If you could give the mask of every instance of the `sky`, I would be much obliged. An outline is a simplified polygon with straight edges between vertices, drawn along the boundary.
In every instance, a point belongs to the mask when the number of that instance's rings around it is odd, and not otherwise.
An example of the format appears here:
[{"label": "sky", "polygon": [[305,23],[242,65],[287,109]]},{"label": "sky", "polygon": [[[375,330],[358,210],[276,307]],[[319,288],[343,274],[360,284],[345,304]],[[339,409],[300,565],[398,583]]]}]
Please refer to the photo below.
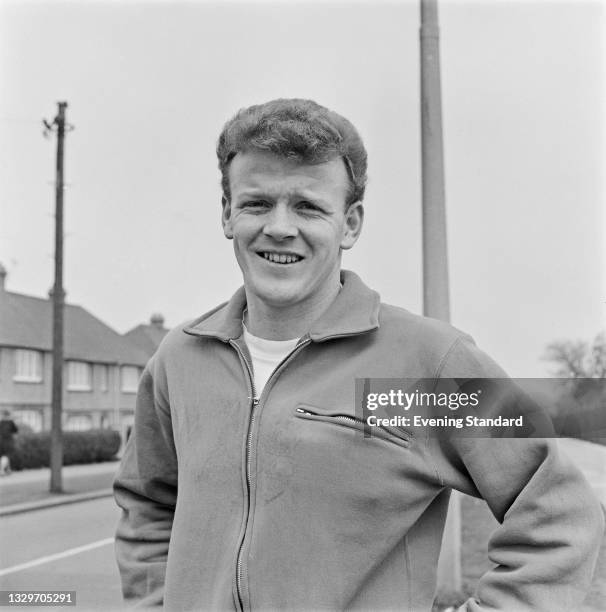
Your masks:
[{"label": "sky", "polygon": [[[421,313],[422,307],[418,9],[417,1],[319,2],[142,2],[120,1],[40,2],[0,0],[0,261],[8,271],[7,290],[45,297],[53,282],[55,141],[43,138],[41,119],[54,119],[57,100],[68,101],[67,119],[75,128],[66,136],[65,245],[65,286],[68,302],[80,304],[122,334],[159,311],[171,327],[201,314],[229,298],[242,281],[230,244],[220,227],[220,180],[214,149],[222,125],[241,107],[279,97],[309,97],[351,119],[367,144],[369,163],[365,226],[358,244],[344,255],[343,266],[356,272],[388,302]],[[514,377],[547,376],[553,368],[541,358],[548,343],[559,339],[589,339],[606,326],[605,180],[605,16],[600,2],[440,1],[440,11],[445,170],[452,324],[468,333]]]}]

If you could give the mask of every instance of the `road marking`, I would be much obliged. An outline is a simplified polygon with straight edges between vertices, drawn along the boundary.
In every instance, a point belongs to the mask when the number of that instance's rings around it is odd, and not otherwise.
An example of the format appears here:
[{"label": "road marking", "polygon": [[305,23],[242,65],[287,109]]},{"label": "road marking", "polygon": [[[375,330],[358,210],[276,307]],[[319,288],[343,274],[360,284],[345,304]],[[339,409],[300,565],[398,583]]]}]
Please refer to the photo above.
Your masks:
[{"label": "road marking", "polygon": [[97,548],[101,547],[114,542],[114,538],[112,537],[74,548],[58,553],[38,558],[31,561],[0,570],[0,576],[10,574],[31,568],[40,565],[71,556]]}]

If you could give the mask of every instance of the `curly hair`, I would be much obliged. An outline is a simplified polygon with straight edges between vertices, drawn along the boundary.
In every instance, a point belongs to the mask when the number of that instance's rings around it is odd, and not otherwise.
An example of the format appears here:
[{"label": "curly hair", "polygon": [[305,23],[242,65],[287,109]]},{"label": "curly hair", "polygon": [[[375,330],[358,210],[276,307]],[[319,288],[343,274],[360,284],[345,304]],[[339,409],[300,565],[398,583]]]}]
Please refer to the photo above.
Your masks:
[{"label": "curly hair", "polygon": [[343,158],[349,177],[349,189],[346,205],[363,200],[367,178],[367,154],[361,138],[354,126],[347,119],[311,100],[301,99],[277,99],[242,109],[225,124],[219,138],[216,151],[222,178],[221,183],[224,197],[229,201],[231,196],[228,173],[230,162],[238,152],[244,152],[252,150],[267,151],[279,156],[310,164],[323,163],[339,157]]}]

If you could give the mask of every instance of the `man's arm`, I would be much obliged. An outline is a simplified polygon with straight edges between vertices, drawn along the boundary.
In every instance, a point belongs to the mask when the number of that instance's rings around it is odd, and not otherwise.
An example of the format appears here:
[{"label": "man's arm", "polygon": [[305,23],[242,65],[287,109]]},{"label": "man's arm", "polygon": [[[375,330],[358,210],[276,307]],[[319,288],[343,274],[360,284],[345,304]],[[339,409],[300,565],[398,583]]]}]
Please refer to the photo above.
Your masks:
[{"label": "man's arm", "polygon": [[[454,437],[446,441],[433,441],[437,469],[445,485],[483,497],[500,524],[489,540],[488,557],[497,566],[481,577],[475,597],[470,599],[460,608],[460,612],[509,611],[568,611],[578,609],[588,591],[604,531],[604,517],[602,508],[582,474],[558,448],[556,440],[536,438],[520,439]],[[442,377],[468,376],[503,377],[505,373],[470,342],[463,339],[453,348],[441,373]]]},{"label": "man's arm", "polygon": [[118,474],[114,483],[114,492],[116,501],[123,511],[116,535],[116,555],[122,579],[122,589],[125,600],[137,601],[143,608],[162,604],[167,557],[177,494],[177,462],[172,430],[170,411],[165,395],[153,379],[154,359],[145,370],[140,381],[136,404],[135,423],[128,441]]},{"label": "man's arm", "polygon": [[579,608],[589,588],[603,534],[604,522],[601,508],[581,473],[559,451],[555,440],[535,439],[501,439],[483,440],[467,439],[459,448],[463,462],[475,486],[488,505],[500,524],[488,542],[488,558],[497,566],[481,577],[475,595],[459,610],[469,612],[493,610],[568,612]]}]

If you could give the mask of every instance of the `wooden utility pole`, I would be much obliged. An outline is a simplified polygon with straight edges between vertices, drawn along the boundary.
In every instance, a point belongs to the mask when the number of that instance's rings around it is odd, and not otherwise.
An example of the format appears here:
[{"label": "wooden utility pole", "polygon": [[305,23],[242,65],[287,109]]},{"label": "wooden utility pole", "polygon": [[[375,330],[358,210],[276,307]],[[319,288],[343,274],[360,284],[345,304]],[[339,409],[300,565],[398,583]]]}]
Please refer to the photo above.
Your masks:
[{"label": "wooden utility pole", "polygon": [[[439,54],[439,33],[437,0],[420,0],[421,21],[420,34],[421,79],[421,117],[423,260],[423,309],[424,315],[449,322],[450,316],[446,219],[445,200],[440,71]],[[456,491],[451,496],[448,515],[442,542],[442,547],[438,569],[438,586],[457,591],[461,589],[461,522],[460,499]]]},{"label": "wooden utility pole", "polygon": [[63,287],[63,216],[64,172],[64,141],[66,129],[65,113],[67,106],[67,102],[58,102],[58,113],[52,123],[43,122],[47,130],[56,132],[57,140],[55,194],[55,275],[52,293],[53,303],[53,353],[52,386],[51,433],[50,464],[50,491],[57,493],[63,492],[62,479],[63,446],[62,435],[62,407],[63,385],[64,343],[64,303],[65,295]]}]

